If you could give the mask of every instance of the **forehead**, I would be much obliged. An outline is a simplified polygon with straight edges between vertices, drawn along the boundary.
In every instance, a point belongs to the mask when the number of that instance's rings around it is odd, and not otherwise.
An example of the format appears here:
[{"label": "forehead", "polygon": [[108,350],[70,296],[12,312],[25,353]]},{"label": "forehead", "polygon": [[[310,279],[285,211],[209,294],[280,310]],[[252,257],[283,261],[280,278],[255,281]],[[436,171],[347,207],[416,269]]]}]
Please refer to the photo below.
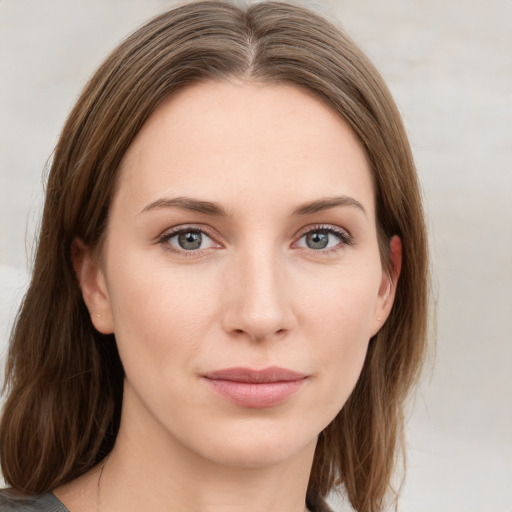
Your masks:
[{"label": "forehead", "polygon": [[220,202],[229,201],[241,203],[252,200],[253,196],[264,194],[270,200],[280,197],[282,202],[291,201],[302,202],[313,200],[318,196],[355,195],[373,213],[373,186],[366,154],[358,138],[341,116],[308,91],[292,85],[265,85],[242,82],[211,81],[186,88],[164,102],[154,113],[143,127],[125,154],[121,165],[117,196],[137,203],[142,209],[145,203],[166,195],[186,195]]}]

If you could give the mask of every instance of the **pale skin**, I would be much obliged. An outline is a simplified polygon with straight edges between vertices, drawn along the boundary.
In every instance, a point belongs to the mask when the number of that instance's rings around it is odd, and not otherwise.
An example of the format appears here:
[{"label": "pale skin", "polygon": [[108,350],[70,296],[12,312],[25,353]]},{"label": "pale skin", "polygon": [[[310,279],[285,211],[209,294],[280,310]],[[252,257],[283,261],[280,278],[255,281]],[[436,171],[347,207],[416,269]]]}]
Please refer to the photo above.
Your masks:
[{"label": "pale skin", "polygon": [[[107,462],[54,492],[72,512],[101,511],[303,512],[307,485],[318,434],[328,425],[345,403],[360,374],[369,341],[386,320],[392,305],[401,262],[401,246],[398,237],[391,238],[392,273],[383,267],[378,250],[374,192],[367,158],[362,145],[341,117],[309,93],[293,86],[219,80],[191,86],[162,104],[138,134],[122,161],[118,186],[110,210],[106,238],[101,250],[94,250],[75,240],[74,267],[95,328],[102,333],[114,333],[126,374],[121,425],[116,444]],[[257,370],[277,366],[305,375],[297,391],[276,404],[258,409],[231,402],[212,389],[204,375],[224,368],[245,367]]]}]

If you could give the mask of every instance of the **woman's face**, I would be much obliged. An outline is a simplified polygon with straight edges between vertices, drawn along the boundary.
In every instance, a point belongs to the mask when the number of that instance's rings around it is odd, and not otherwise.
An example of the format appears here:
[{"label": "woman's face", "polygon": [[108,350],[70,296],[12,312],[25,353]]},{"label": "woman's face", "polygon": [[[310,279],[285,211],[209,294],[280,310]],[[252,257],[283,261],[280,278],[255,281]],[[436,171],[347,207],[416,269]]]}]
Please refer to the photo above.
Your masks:
[{"label": "woman's face", "polygon": [[126,375],[121,431],[126,430],[139,438],[164,439],[181,447],[186,452],[214,462],[251,467],[279,462],[313,450],[317,436],[343,407],[360,374],[370,338],[378,331],[391,306],[390,285],[379,256],[372,181],[364,149],[347,124],[317,98],[294,86],[211,82],[188,87],[161,105],[140,132],[123,159],[117,190],[111,206],[106,239],[98,268],[88,252],[79,271],[82,289],[96,328],[102,332],[114,332]]}]

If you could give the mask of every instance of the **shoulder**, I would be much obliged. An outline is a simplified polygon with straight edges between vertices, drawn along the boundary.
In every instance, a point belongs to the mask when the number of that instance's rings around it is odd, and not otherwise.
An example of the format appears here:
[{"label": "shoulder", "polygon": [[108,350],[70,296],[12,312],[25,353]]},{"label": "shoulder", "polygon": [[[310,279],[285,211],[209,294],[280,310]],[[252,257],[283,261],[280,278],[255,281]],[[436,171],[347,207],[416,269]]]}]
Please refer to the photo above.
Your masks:
[{"label": "shoulder", "polygon": [[20,496],[7,489],[8,490],[0,490],[0,512],[70,512],[52,493],[48,493],[38,496]]}]

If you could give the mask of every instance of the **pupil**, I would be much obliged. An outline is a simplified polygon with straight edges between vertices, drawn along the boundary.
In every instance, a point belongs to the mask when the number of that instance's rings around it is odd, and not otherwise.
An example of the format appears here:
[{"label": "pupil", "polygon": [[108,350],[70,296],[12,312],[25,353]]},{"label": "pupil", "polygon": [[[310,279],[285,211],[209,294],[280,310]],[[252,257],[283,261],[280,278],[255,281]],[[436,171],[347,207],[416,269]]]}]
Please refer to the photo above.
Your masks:
[{"label": "pupil", "polygon": [[328,244],[328,233],[324,232],[315,232],[307,234],[306,239],[307,246],[312,249],[321,249],[325,248]]},{"label": "pupil", "polygon": [[178,241],[181,248],[188,250],[195,250],[200,248],[202,241],[202,236],[200,232],[195,231],[195,232],[190,231],[188,232],[180,233],[178,236]]}]

